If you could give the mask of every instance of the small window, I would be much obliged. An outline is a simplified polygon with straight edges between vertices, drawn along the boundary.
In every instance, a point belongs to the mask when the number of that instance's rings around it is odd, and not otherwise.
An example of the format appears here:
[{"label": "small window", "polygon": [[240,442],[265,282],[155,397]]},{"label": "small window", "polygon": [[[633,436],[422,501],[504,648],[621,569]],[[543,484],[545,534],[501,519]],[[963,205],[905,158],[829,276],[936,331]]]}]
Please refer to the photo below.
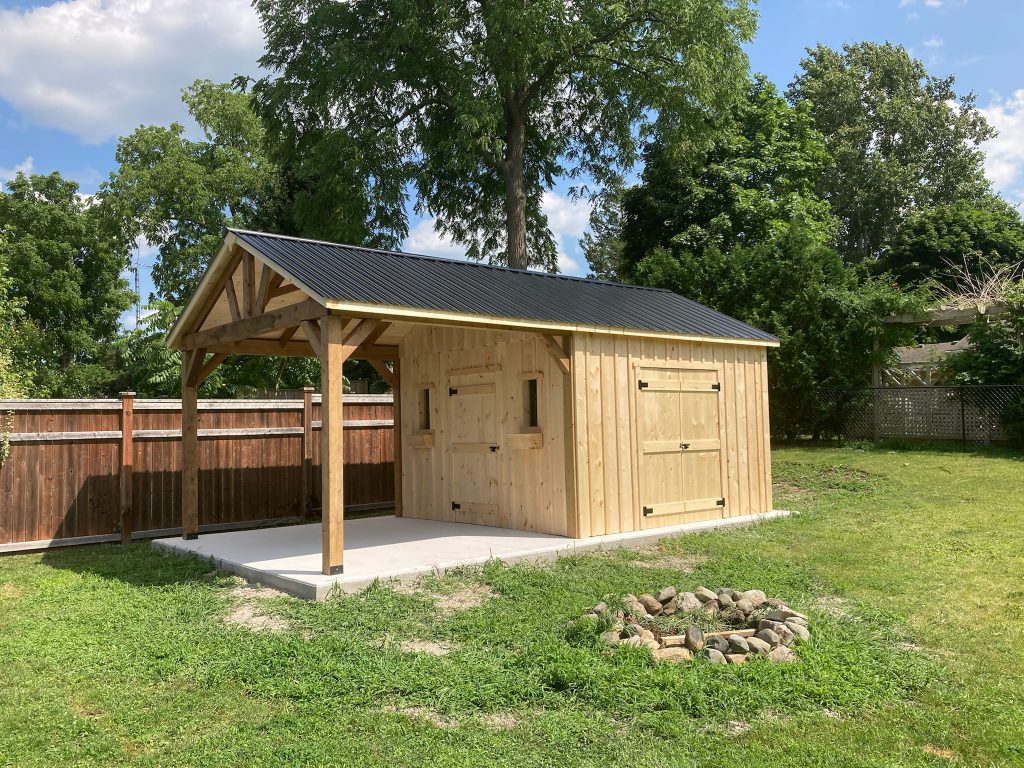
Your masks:
[{"label": "small window", "polygon": [[538,391],[538,378],[527,378],[523,380],[523,391],[522,395],[523,409],[523,427],[527,429],[532,429],[539,428]]},{"label": "small window", "polygon": [[431,429],[430,409],[430,388],[424,388],[419,390],[418,405],[418,429],[422,431],[426,431]]}]

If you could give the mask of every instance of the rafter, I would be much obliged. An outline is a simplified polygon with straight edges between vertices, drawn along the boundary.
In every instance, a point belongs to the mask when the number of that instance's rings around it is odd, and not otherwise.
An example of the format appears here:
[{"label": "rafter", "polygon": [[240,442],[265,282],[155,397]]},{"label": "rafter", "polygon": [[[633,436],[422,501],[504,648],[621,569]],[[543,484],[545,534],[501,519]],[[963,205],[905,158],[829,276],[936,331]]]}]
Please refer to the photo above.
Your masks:
[{"label": "rafter", "polygon": [[325,308],[314,300],[310,299],[305,301],[226,324],[191,334],[184,339],[182,347],[192,349],[203,347],[210,347],[256,337],[268,332],[288,328],[304,321],[313,319],[327,314]]}]

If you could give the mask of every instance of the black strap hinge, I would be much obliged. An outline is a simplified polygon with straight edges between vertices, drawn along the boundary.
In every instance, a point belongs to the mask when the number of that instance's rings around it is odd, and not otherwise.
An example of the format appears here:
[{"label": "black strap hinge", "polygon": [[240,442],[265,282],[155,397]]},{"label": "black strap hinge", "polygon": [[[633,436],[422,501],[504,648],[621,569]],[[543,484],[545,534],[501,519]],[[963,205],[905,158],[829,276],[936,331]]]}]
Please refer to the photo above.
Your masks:
[{"label": "black strap hinge", "polygon": [[725,498],[721,498],[716,502],[717,506],[724,507],[726,503],[726,499]]},{"label": "black strap hinge", "polygon": [[458,393],[458,389],[453,387],[449,387],[448,392],[449,396],[452,396],[457,394]]},{"label": "black strap hinge", "polygon": [[645,389],[649,387],[649,383],[645,381],[641,380],[640,380],[638,384],[639,389],[641,390]]},{"label": "black strap hinge", "polygon": [[711,389],[715,391],[721,391],[721,385],[720,383],[716,383],[712,385],[711,384]]},{"label": "black strap hinge", "polygon": [[642,507],[642,516],[648,516],[653,515],[654,511],[653,507],[646,506]]},{"label": "black strap hinge", "polygon": [[461,505],[458,503],[453,501],[451,504],[451,509],[454,511],[461,509]]}]

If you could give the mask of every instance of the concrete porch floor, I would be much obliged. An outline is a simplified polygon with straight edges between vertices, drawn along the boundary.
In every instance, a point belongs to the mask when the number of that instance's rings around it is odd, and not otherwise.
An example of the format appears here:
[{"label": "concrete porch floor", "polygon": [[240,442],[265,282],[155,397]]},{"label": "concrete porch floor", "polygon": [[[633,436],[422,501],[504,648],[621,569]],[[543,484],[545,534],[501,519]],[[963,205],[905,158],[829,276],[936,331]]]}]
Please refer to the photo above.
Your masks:
[{"label": "concrete porch floor", "polygon": [[557,536],[474,525],[385,516],[345,521],[345,574],[330,576],[321,574],[321,525],[311,524],[205,534],[190,542],[179,538],[155,539],[153,546],[176,554],[192,554],[212,560],[218,567],[301,598],[323,600],[335,591],[350,592],[359,590],[376,579],[411,580],[425,574],[464,565],[480,564],[495,558],[508,562],[550,559],[586,550],[647,545],[667,536],[719,527],[741,525],[783,516],[789,513],[778,512],[673,526],[654,530],[605,535],[576,540]]}]

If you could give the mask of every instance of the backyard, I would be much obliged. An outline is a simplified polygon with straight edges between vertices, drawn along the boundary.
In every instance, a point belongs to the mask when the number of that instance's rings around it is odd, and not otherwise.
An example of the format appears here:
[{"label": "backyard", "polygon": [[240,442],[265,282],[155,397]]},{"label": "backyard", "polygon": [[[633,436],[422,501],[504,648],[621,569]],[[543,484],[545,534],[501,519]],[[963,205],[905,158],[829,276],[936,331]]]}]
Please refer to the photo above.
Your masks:
[{"label": "backyard", "polygon": [[[0,764],[14,766],[131,766],[468,765],[509,766],[998,766],[1024,763],[1024,524],[1024,457],[1006,452],[786,447],[773,452],[777,507],[799,512],[786,520],[666,540],[659,548],[580,555],[546,566],[492,564],[407,586],[376,585],[359,594],[311,604],[247,585],[199,561],[158,554],[148,544],[91,546],[0,558]],[[812,636],[795,663],[716,666],[703,661],[655,665],[644,649],[605,650],[578,618],[605,595],[639,594],[666,586],[759,588],[809,615]]]}]

